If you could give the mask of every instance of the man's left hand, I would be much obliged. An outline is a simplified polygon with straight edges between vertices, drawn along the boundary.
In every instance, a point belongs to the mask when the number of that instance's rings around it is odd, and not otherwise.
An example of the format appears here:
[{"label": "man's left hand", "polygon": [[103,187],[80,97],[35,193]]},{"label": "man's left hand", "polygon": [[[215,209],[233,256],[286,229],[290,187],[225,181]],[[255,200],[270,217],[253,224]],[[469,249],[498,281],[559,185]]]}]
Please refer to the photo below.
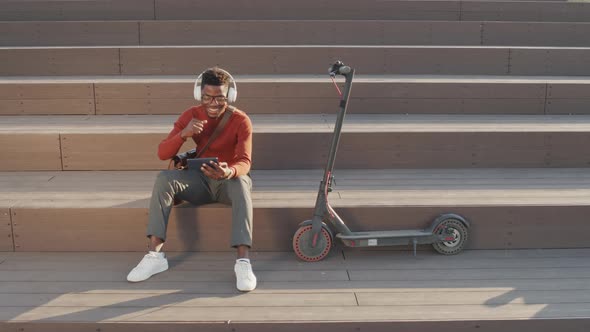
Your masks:
[{"label": "man's left hand", "polygon": [[201,168],[202,172],[208,177],[215,180],[222,180],[228,178],[232,175],[232,170],[228,166],[227,162],[221,162],[219,163],[211,162],[208,164],[203,164]]}]

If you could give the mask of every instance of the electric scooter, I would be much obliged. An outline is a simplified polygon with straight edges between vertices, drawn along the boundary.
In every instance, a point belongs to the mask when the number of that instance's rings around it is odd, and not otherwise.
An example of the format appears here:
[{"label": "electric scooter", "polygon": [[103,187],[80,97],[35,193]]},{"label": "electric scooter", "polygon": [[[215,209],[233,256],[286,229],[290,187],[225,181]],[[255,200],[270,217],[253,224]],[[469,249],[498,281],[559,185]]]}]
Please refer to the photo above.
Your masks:
[{"label": "electric scooter", "polygon": [[[342,127],[347,109],[354,73],[354,69],[345,65],[340,61],[336,61],[329,69],[329,73],[341,96],[339,113],[338,113],[327,163],[325,169],[323,178],[320,184],[312,219],[301,222],[292,240],[293,248],[298,258],[304,261],[312,262],[321,260],[327,256],[334,242],[334,229],[336,233],[335,237],[341,240],[345,246],[354,247],[367,247],[405,245],[412,244],[414,256],[416,255],[416,248],[418,244],[431,244],[438,253],[445,255],[454,255],[462,251],[468,238],[468,230],[470,223],[463,217],[454,213],[441,214],[425,229],[355,232],[350,230],[328,202],[328,195],[332,190],[334,164]],[[342,95],[334,79],[338,74],[345,77],[345,84]]]}]

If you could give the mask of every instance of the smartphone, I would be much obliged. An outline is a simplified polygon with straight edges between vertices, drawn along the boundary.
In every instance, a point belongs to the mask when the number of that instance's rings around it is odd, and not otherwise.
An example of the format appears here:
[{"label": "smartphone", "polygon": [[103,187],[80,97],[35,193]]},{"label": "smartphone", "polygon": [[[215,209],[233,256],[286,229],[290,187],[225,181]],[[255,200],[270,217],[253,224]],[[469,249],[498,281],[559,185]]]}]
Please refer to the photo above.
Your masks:
[{"label": "smartphone", "polygon": [[207,164],[209,165],[211,161],[218,164],[219,162],[217,157],[208,157],[206,158],[199,158],[187,159],[187,165],[189,170],[196,170],[200,171],[202,166],[202,164]]}]

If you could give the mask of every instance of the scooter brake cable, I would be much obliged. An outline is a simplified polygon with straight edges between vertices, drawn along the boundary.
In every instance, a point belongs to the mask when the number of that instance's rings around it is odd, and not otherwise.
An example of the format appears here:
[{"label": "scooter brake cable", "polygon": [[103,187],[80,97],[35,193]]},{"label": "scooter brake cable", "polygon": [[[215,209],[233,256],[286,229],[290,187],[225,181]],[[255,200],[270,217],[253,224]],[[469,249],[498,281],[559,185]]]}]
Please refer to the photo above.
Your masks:
[{"label": "scooter brake cable", "polygon": [[336,82],[334,77],[332,76],[330,76],[331,79],[335,86],[340,97],[342,97],[342,93]]}]

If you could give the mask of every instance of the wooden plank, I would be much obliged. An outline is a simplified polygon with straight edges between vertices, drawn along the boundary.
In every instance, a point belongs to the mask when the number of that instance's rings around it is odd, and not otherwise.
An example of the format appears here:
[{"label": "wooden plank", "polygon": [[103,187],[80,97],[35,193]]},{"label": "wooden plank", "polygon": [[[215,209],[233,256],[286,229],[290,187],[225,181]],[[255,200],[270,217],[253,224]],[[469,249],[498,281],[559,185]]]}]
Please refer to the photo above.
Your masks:
[{"label": "wooden plank", "polygon": [[482,45],[504,45],[527,46],[577,46],[586,47],[590,45],[586,36],[590,33],[590,25],[583,23],[569,23],[561,22],[558,24],[553,23],[531,22],[484,22],[482,25]]},{"label": "wooden plank", "polygon": [[33,83],[29,84],[17,83],[5,83],[0,85],[0,115],[44,114],[95,114],[94,97],[92,84],[88,83],[67,83],[49,84]]},{"label": "wooden plank", "polygon": [[44,83],[20,81],[19,80],[11,81],[10,80],[1,82],[0,99],[5,100],[29,100],[27,99],[38,100],[65,99],[87,99],[91,100],[94,98],[93,85],[91,82],[85,83],[56,81]]},{"label": "wooden plank", "polygon": [[154,9],[152,1],[138,0],[126,0],[122,1],[112,0],[80,0],[58,1],[36,0],[29,0],[27,1],[4,1],[1,3],[0,20],[5,21],[33,21],[38,20],[57,21],[112,20],[129,20],[154,19]]},{"label": "wooden plank", "polygon": [[[356,82],[354,93],[351,97],[348,111],[352,114],[358,113],[411,114],[423,113],[462,114],[544,114],[546,85],[535,83],[528,84],[486,83],[411,83],[381,82],[376,80],[372,82]],[[326,83],[302,82],[269,83],[265,82],[240,82],[240,97],[236,106],[250,114],[314,114],[325,113],[326,109],[335,108],[333,87]],[[177,114],[195,103],[186,91],[191,91],[193,83],[96,83],[97,114]]]},{"label": "wooden plank", "polygon": [[0,115],[69,115],[82,114],[91,115],[95,114],[95,107],[93,99],[66,99],[32,100],[22,99],[20,100],[0,100]]},{"label": "wooden plank", "polygon": [[151,293],[128,293],[126,294],[65,294],[58,296],[54,294],[15,294],[16,301],[9,302],[5,299],[0,298],[0,306],[5,307],[105,307],[124,307],[134,303],[139,307],[158,307],[170,305],[176,307],[257,307],[280,306],[284,307],[295,306],[303,306],[307,305],[316,307],[331,306],[357,306],[354,293],[343,293],[291,294],[287,297],[283,294],[261,294],[251,293],[238,296],[227,296],[227,294],[209,294],[195,298],[195,294],[160,294],[155,296]]},{"label": "wooden plank", "polygon": [[[150,315],[150,319],[161,321],[229,320],[236,321],[293,321],[294,319],[302,321],[333,321],[344,320],[349,321],[400,320],[424,320],[424,307],[368,306],[360,306],[358,307],[322,307],[321,315],[317,315],[319,309],[312,307],[267,307],[263,310],[256,308],[203,308],[195,313],[195,309],[179,307],[164,308]],[[493,307],[482,305],[471,306],[467,305],[448,306],[444,305],[430,306],[429,320],[455,320],[467,317],[471,319],[520,319],[543,318],[556,318],[565,316],[583,318],[587,317],[587,308],[581,307],[577,304],[554,304],[550,306],[540,305],[532,305],[510,304],[499,307]],[[22,319],[43,318],[42,311],[35,315],[31,314],[24,315]],[[144,321],[144,317],[130,318],[131,321]],[[57,313],[51,311],[46,313],[52,316]],[[298,312],[297,318],[293,317],[293,312]]]},{"label": "wooden plank", "polygon": [[[0,241],[0,252],[10,251],[14,251],[14,244],[13,237],[12,224],[10,216],[10,210],[6,208],[0,208],[0,237],[3,241]],[[5,260],[0,258],[0,264]]]},{"label": "wooden plank", "polygon": [[195,21],[146,21],[140,22],[142,45],[241,45],[245,44],[256,45],[395,45],[480,45],[480,22],[438,22],[388,21],[369,21],[357,20],[319,21],[311,20],[307,21],[273,20],[265,21],[250,21],[246,20],[218,21],[205,20]]},{"label": "wooden plank", "polygon": [[[67,209],[51,208],[27,209],[16,207],[11,210],[15,237],[15,251],[108,251],[113,250],[110,244],[106,244],[104,239],[109,239],[109,243],[113,243],[118,251],[131,251],[145,248],[144,226],[147,219],[147,209],[127,208],[102,209],[72,208]],[[51,234],[52,241],[48,241],[48,234]],[[84,206],[84,200],[80,199],[80,205]]]},{"label": "wooden plank", "polygon": [[[119,281],[124,280],[129,271],[137,263],[132,262],[128,269],[116,271],[80,271],[76,268],[61,271],[55,270],[50,271],[44,270],[4,271],[0,277],[0,281],[39,281],[43,280],[48,281],[67,281],[71,282],[86,281]],[[218,282],[231,283],[235,282],[235,273],[230,269],[236,261],[228,263],[227,271],[220,271],[186,270],[178,271],[170,270],[155,276],[151,280],[156,283],[165,282],[176,282],[180,281],[185,282],[191,281],[196,282]],[[313,271],[270,271],[266,270],[264,271],[256,271],[257,278],[261,280],[288,281],[296,281],[305,280],[321,282],[332,281],[340,281],[349,280],[347,272],[343,270]]]},{"label": "wooden plank", "polygon": [[[377,332],[386,332],[396,329],[411,332],[421,332],[439,329],[447,329],[459,332],[467,332],[476,329],[482,332],[494,332],[500,330],[508,332],[517,332],[525,330],[532,330],[542,332],[548,332],[566,328],[572,332],[586,332],[588,322],[584,319],[576,319],[558,318],[556,319],[498,320],[412,321],[347,321],[343,322],[337,321],[297,322],[290,321],[240,322],[233,321],[225,322],[168,322],[164,323],[152,322],[148,324],[125,322],[121,324],[111,322],[103,323],[99,322],[95,323],[91,322],[82,323],[78,322],[69,322],[65,323],[49,322],[45,323],[39,322],[30,323],[26,322],[20,322],[0,323],[0,332],[11,331],[15,328],[36,332],[45,331],[56,332],[60,331],[67,332],[102,329],[108,327],[110,331],[121,332],[133,329],[149,332],[161,331],[172,327],[175,331],[184,332],[194,331],[196,329],[214,332],[222,331],[263,332],[275,331],[294,332],[303,330],[308,331],[343,332],[354,332],[365,329]],[[3,326],[7,330],[2,330]],[[108,312],[114,314],[117,312]]]},{"label": "wooden plank", "polygon": [[[549,206],[502,206],[460,207],[446,208],[433,201],[430,206],[335,207],[338,213],[353,231],[425,228],[439,214],[447,212],[459,213],[473,222],[467,247],[474,249],[544,248],[584,248],[589,230],[584,223],[584,216],[588,211],[586,206],[571,207]],[[38,205],[37,207],[14,209],[13,215],[16,251],[105,251],[103,237],[113,238],[108,251],[142,251],[146,246],[145,233],[147,209],[118,209],[83,207],[80,201],[80,209]],[[229,245],[231,209],[197,208],[173,209],[165,251],[234,251]],[[311,207],[305,208],[286,207],[283,202],[277,210],[254,206],[254,249],[259,250],[291,250],[291,239],[299,223],[311,217]],[[564,220],[558,227],[554,221],[556,215],[563,216]],[[408,246],[393,247],[409,253],[412,249]],[[52,234],[55,242],[44,241],[48,233]],[[277,220],[281,220],[281,225],[277,227]],[[212,219],[220,220],[212,224]],[[357,198],[354,202],[362,201]]]},{"label": "wooden plank", "polygon": [[63,157],[63,164],[64,170],[111,170],[166,169],[168,165],[168,161],[161,161],[157,156],[157,147],[161,140],[165,138],[165,135],[157,134],[127,134],[120,133],[112,135],[90,134],[67,134],[61,135],[61,142]]},{"label": "wooden plank", "polygon": [[59,134],[34,134],[2,133],[0,136],[0,157],[3,161],[0,165],[0,170],[62,170],[62,165],[59,138]]},{"label": "wooden plank", "polygon": [[[543,292],[549,289],[554,291],[559,290],[588,292],[588,278],[564,278],[559,280],[553,279],[514,279],[492,280],[431,280],[379,281],[343,281],[329,280],[330,286],[312,280],[296,281],[272,281],[258,280],[257,294],[282,294],[286,296],[291,294],[359,292],[376,292],[386,294],[394,298],[407,292],[450,291],[460,292],[497,291],[509,292],[514,290]],[[57,294],[80,293],[105,294],[123,294],[141,292],[155,294],[169,294],[172,290],[177,294],[241,294],[234,287],[234,281],[213,282],[209,281],[185,281],[149,282],[134,284],[131,288],[128,282],[123,278],[116,281],[80,281],[64,283],[63,281],[3,281],[0,285],[0,291],[4,294]],[[128,260],[128,266],[120,267],[116,265],[110,269],[123,270],[131,269],[136,262]],[[260,271],[258,261],[252,259],[254,271]],[[171,266],[170,272],[177,271],[176,266]],[[225,265],[231,267],[232,263],[228,260]],[[298,264],[294,261],[287,260],[291,264]],[[385,262],[382,260],[374,264],[379,264]],[[308,262],[299,264],[311,265]],[[418,259],[425,254],[421,253]],[[442,261],[439,255],[438,260]]]},{"label": "wooden plank", "polygon": [[38,21],[36,22],[0,22],[0,46],[74,46],[125,45],[137,45],[139,40],[138,22],[97,22],[93,21],[79,22],[46,22]]},{"label": "wooden plank", "polygon": [[120,73],[119,66],[119,50],[115,48],[6,48],[0,50],[0,72],[5,76],[9,76],[78,75],[117,75]]},{"label": "wooden plank", "polygon": [[[233,251],[230,245],[231,225],[231,208],[221,205],[217,207],[197,208],[175,208],[171,214],[166,249],[172,251]],[[253,247],[257,250],[270,251],[268,250],[292,250],[291,238],[297,229],[299,223],[311,217],[313,211],[309,208],[303,209],[293,209],[289,211],[279,208],[255,208],[253,217],[254,223],[253,235],[254,239]],[[279,220],[280,226],[276,227]]]},{"label": "wooden plank", "polygon": [[[296,3],[288,3],[277,6],[270,0],[259,1],[254,5],[243,2],[234,2],[226,0],[217,2],[208,8],[216,14],[216,19],[233,20],[231,19],[252,20],[272,19],[293,20],[305,19],[309,20],[326,19],[334,20],[349,19],[364,19],[411,20],[415,19],[430,20],[459,20],[459,3],[455,1],[426,1],[419,3],[412,1],[393,1],[383,2],[374,0],[368,1],[361,9],[356,2],[348,0],[344,1],[324,1],[319,3],[310,0],[300,1]],[[156,20],[195,20],[210,19],[211,15],[206,14],[202,8],[202,4],[187,0],[155,0]],[[226,11],[230,6],[233,11]]]},{"label": "wooden plank", "polygon": [[[385,73],[408,74],[478,74],[505,75],[508,70],[508,49],[502,48],[487,49],[481,48],[453,47],[454,48],[376,46],[372,47],[336,46],[292,46],[286,47],[264,46],[256,46],[212,47],[144,48],[121,48],[121,70],[124,75],[192,75],[196,68],[204,68],[214,64],[220,65],[235,74],[253,73],[262,74],[317,74],[319,69],[325,67],[326,59],[347,59],[347,63],[354,63],[361,74],[381,74]],[[239,62],[233,55],[237,53],[242,55]],[[290,66],[282,66],[287,62]]]},{"label": "wooden plank", "polygon": [[549,305],[563,303],[579,303],[586,306],[589,302],[590,292],[582,292],[578,290],[568,291],[558,291],[546,290],[542,292],[536,291],[526,291],[514,290],[512,291],[464,291],[460,292],[456,291],[440,292],[436,291],[416,292],[406,292],[401,296],[393,296],[390,294],[363,292],[355,293],[360,306],[376,306],[389,305],[394,306],[415,305],[419,306],[438,305],[442,303],[449,305],[469,305],[484,304],[490,306],[501,306],[509,304],[522,304],[531,305],[540,304]]},{"label": "wooden plank", "polygon": [[468,1],[462,4],[461,11],[461,19],[468,21],[524,21],[541,22],[545,21],[550,22],[588,22],[590,15],[590,6],[586,3],[581,2],[577,3],[573,2],[503,2],[481,1]]},{"label": "wooden plank", "polygon": [[520,49],[511,49],[510,54],[510,74],[515,75],[562,75],[581,76],[588,75],[590,71],[581,64],[590,62],[590,54],[586,53],[584,48],[553,48],[541,49],[529,48],[531,49],[522,48]]},{"label": "wooden plank", "polygon": [[[73,267],[85,270],[125,270],[138,261],[143,257],[144,252],[53,252],[50,258],[44,252],[24,252],[12,253],[5,258],[1,258],[0,270],[28,270],[32,269],[41,270],[69,269]],[[249,256],[255,266],[256,270],[287,271],[317,271],[345,269],[343,254],[331,255],[317,264],[308,264],[304,262],[294,262],[294,253],[290,251],[251,251]],[[193,252],[179,251],[171,251],[167,244],[164,248],[171,268],[179,271],[183,270],[190,271],[202,270],[219,271],[231,271],[236,258],[235,251]],[[113,288],[97,289],[91,293],[110,293],[125,289],[113,284]],[[561,266],[577,266],[583,263],[581,257],[574,257],[571,262],[567,262]],[[202,288],[200,292],[209,293],[219,293],[219,290]],[[166,292],[156,288],[148,291],[154,293]],[[76,287],[69,292],[80,292]],[[556,262],[558,258],[551,259],[547,261]],[[238,290],[228,290],[236,294]],[[22,288],[18,287],[14,291]],[[21,290],[16,292],[26,292]]]},{"label": "wooden plank", "polygon": [[587,104],[589,103],[588,93],[589,88],[581,84],[549,84],[547,90],[546,112],[549,114],[587,114],[588,110]]}]

